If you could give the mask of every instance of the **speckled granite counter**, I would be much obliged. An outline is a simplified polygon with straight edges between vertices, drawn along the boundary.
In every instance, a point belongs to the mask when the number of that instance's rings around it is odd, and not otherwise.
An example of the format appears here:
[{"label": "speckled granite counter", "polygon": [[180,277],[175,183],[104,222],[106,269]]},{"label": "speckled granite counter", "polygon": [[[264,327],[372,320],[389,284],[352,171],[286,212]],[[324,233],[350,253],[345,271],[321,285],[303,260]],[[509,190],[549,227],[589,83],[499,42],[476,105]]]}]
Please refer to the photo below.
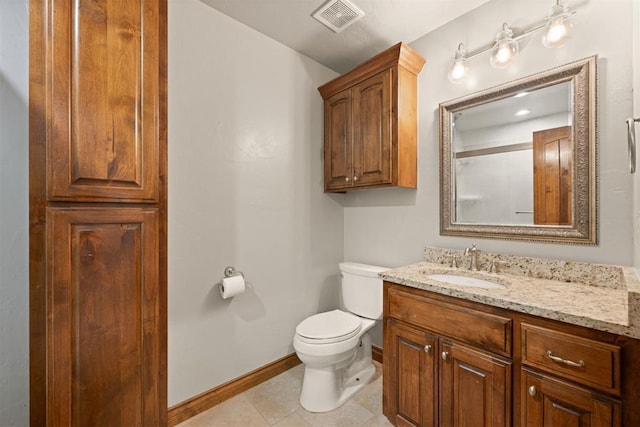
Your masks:
[{"label": "speckled granite counter", "polygon": [[[383,279],[391,282],[494,306],[636,338],[640,338],[640,283],[634,269],[630,267],[582,263],[481,253],[479,263],[482,271],[473,272],[466,269],[466,264],[457,269],[449,267],[452,255],[463,255],[454,251],[428,247],[425,251],[426,261],[386,271],[380,274]],[[450,284],[426,278],[430,274],[455,274],[493,281],[505,285],[505,289],[488,289]],[[505,262],[500,274],[487,273],[485,267],[492,258]]]}]

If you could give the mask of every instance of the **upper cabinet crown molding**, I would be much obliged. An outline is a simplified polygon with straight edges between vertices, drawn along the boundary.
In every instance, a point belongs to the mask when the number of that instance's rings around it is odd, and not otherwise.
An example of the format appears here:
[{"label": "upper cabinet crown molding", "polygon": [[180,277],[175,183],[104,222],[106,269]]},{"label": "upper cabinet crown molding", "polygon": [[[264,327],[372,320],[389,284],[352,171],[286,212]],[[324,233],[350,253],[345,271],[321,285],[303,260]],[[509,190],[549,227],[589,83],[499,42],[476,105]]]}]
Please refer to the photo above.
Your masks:
[{"label": "upper cabinet crown molding", "polygon": [[324,100],[324,182],[325,192],[343,192],[354,189],[400,186],[415,189],[417,185],[417,77],[426,60],[404,43],[399,43],[360,65],[345,75],[336,78],[318,88]]},{"label": "upper cabinet crown molding", "polygon": [[361,81],[387,69],[397,66],[402,68],[417,76],[421,71],[425,63],[425,59],[408,45],[402,42],[400,42],[366,61],[344,75],[339,76],[319,87],[318,89],[324,100],[337,92],[338,92],[354,85]]}]

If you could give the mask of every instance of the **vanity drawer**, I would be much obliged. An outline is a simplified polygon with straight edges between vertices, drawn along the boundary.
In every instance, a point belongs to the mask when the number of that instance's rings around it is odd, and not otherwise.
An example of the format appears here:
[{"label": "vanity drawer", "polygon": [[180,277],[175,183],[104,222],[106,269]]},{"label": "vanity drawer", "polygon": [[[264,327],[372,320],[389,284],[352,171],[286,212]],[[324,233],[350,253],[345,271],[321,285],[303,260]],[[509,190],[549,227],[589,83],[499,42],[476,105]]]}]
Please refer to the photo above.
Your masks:
[{"label": "vanity drawer", "polygon": [[408,293],[395,289],[390,289],[388,293],[388,304],[389,316],[426,329],[501,355],[511,356],[512,348],[512,319],[475,310],[470,308],[460,306]]},{"label": "vanity drawer", "polygon": [[521,327],[522,347],[522,363],[562,377],[611,392],[620,392],[620,347],[592,340],[567,333],[528,324],[522,323]]}]

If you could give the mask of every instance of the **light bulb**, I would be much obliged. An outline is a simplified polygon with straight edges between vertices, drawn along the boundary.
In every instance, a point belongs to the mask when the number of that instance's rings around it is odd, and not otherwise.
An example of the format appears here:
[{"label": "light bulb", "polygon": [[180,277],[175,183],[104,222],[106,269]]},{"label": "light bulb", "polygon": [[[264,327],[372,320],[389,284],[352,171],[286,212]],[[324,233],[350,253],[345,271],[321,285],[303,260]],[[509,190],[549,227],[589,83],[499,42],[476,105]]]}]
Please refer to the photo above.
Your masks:
[{"label": "light bulb", "polygon": [[559,1],[556,5],[552,7],[547,18],[547,22],[542,39],[542,44],[548,48],[557,48],[562,47],[566,44],[570,37],[570,33],[573,26],[572,17],[572,13],[567,6],[562,5]]},{"label": "light bulb", "polygon": [[523,109],[516,111],[514,114],[514,116],[523,116],[527,115],[531,113],[531,110],[529,109]]},{"label": "light bulb", "polygon": [[496,36],[496,41],[492,49],[490,60],[491,65],[497,68],[505,68],[513,62],[519,51],[519,47],[518,42],[512,39],[513,33],[506,23],[503,23],[503,29]]},{"label": "light bulb", "polygon": [[458,49],[455,54],[455,57],[451,61],[449,65],[448,74],[448,78],[450,82],[455,83],[459,83],[463,81],[468,73],[469,68],[468,63],[466,59],[466,53],[463,47],[462,42],[458,47]]}]

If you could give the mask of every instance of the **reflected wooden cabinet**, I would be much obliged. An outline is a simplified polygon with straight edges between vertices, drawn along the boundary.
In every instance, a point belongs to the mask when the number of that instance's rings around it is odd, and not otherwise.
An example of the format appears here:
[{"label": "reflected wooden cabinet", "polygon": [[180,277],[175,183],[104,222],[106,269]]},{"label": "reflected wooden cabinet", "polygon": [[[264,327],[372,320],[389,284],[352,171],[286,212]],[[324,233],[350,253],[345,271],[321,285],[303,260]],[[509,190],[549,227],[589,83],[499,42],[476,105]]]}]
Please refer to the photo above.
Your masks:
[{"label": "reflected wooden cabinet", "polygon": [[326,192],[344,192],[351,189],[396,186],[416,188],[417,172],[417,77],[424,63],[424,59],[405,44],[400,43],[357,67],[352,71],[329,82],[318,88],[324,100],[324,180]]},{"label": "reflected wooden cabinet", "polygon": [[533,157],[534,173],[533,178],[534,184],[533,188],[534,200],[534,225],[571,225],[573,221],[572,209],[573,193],[572,189],[573,183],[573,145],[571,141],[572,126],[561,127],[533,132]]},{"label": "reflected wooden cabinet", "polygon": [[167,423],[166,335],[166,174],[167,170],[166,123],[167,0],[142,1],[90,0],[30,0],[30,85],[29,89],[30,177],[30,424],[40,426],[144,426],[161,426]]}]

